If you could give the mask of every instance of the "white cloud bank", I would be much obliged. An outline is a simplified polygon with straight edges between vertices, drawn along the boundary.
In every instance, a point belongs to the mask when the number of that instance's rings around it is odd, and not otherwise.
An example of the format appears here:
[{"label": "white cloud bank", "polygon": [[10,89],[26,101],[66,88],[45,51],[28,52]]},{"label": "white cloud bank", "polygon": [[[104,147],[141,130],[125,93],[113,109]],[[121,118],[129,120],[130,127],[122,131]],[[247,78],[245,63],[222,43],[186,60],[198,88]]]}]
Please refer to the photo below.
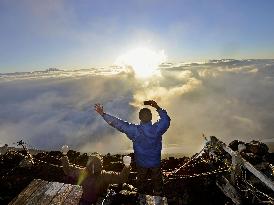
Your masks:
[{"label": "white cloud bank", "polygon": [[160,67],[161,75],[145,82],[136,79],[132,73],[122,72],[117,68],[105,69],[92,69],[73,71],[56,71],[24,73],[0,74],[0,144],[6,143],[10,144],[22,139],[28,143],[40,149],[58,149],[64,144],[69,144],[72,148],[82,151],[117,152],[130,149],[131,142],[125,136],[107,125],[93,110],[93,103],[103,103],[106,111],[127,120],[137,123],[138,110],[142,105],[142,101],[148,99],[156,99],[168,112],[172,118],[171,126],[163,138],[165,151],[171,150],[176,144],[176,150],[182,146],[182,153],[197,152],[203,144],[202,133],[209,135],[214,135],[226,142],[236,139],[247,141],[254,139],[273,139],[274,125],[274,60],[217,60],[203,63],[165,64]]}]

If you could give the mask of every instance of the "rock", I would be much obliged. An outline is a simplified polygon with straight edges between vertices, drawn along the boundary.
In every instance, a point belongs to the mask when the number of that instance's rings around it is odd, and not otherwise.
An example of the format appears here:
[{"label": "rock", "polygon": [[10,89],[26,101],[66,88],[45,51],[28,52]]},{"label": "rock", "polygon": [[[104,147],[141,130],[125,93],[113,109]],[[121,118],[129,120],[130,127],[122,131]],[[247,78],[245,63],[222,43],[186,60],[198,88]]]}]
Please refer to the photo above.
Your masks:
[{"label": "rock", "polygon": [[257,155],[262,155],[260,156],[268,154],[268,151],[269,149],[267,145],[261,142],[257,141],[253,141],[255,140],[251,141],[251,142],[247,144],[247,150],[248,150],[253,153]]}]

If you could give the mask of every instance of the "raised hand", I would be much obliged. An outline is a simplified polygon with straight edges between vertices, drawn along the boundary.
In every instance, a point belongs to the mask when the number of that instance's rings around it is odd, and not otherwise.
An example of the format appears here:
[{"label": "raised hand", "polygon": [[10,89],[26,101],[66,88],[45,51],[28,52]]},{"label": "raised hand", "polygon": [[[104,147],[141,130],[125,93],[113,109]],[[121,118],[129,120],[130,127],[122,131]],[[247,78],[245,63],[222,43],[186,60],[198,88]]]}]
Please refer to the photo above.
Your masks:
[{"label": "raised hand", "polygon": [[103,115],[104,114],[103,105],[99,104],[95,104],[94,107],[94,109],[98,114]]},{"label": "raised hand", "polygon": [[159,108],[158,104],[153,100],[147,100],[149,101],[144,101],[144,105],[149,105],[157,109]]}]

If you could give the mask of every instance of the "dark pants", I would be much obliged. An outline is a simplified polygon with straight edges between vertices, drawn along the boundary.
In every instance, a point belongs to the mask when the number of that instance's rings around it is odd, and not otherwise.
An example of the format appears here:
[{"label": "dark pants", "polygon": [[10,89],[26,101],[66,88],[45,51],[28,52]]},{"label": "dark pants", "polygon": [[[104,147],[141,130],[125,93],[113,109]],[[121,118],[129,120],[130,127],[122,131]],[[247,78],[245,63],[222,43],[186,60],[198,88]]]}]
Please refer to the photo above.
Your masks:
[{"label": "dark pants", "polygon": [[137,167],[137,186],[139,193],[143,194],[147,193],[148,184],[148,180],[150,176],[151,178],[152,186],[153,190],[153,194],[156,195],[161,196],[163,193],[163,183],[161,167],[150,168],[146,168],[138,166]]}]

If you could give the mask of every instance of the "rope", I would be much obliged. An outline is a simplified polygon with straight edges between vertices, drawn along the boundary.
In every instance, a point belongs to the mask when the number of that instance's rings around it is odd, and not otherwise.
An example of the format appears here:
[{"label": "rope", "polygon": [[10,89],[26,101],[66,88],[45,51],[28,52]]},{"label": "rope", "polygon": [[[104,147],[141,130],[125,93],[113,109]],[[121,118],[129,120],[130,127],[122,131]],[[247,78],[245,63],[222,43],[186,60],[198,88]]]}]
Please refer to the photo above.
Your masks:
[{"label": "rope", "polygon": [[172,172],[171,171],[171,175],[176,174],[179,170],[184,168],[191,162],[199,156],[204,150],[204,148],[202,148],[200,152],[194,157],[192,158],[184,164]]},{"label": "rope", "polygon": [[231,168],[229,167],[222,167],[222,168],[215,170],[207,172],[199,173],[200,174],[184,175],[177,175],[173,178],[169,178],[172,179],[176,179],[191,178],[203,176],[207,176],[220,173],[229,172],[230,172]]},{"label": "rope", "polygon": [[[178,175],[177,172],[188,167],[194,167],[198,164],[202,162],[206,163],[210,162],[201,157],[202,158],[198,161],[194,162],[200,155],[203,151],[204,151],[205,147],[201,149],[201,150],[197,155],[192,158],[191,158],[185,163],[181,166],[173,171],[168,175],[165,177],[168,177],[168,180],[177,179],[182,179],[193,178],[203,176],[208,176],[227,172],[231,172],[232,169],[231,164],[226,163],[226,161],[217,156],[213,158],[217,161],[223,162],[221,163],[226,165],[218,169],[211,171],[199,173],[195,173],[190,175]],[[261,191],[256,188],[256,187],[246,180],[246,174],[245,169],[242,169],[241,176],[236,182],[237,189],[242,192],[248,193],[248,192],[252,193],[253,198],[252,201],[254,202],[255,198],[257,198],[260,202],[262,197],[267,198],[268,202],[269,203],[274,204],[274,199],[268,195]],[[25,155],[17,151],[15,151],[15,153],[23,157],[23,159],[28,159],[33,163],[42,163],[55,167],[61,168],[62,166],[54,164],[35,158],[33,158],[29,151],[26,147],[24,147],[27,152]],[[20,165],[17,165],[7,172],[1,177],[2,181],[4,179],[18,167]],[[48,154],[47,153],[46,157],[50,157],[55,159],[56,161],[56,158]],[[244,184],[242,185],[240,184],[240,180],[241,180]],[[22,142],[20,145],[24,145],[26,144]],[[76,167],[78,165],[72,164]],[[34,150],[38,150],[36,149],[34,148]]]},{"label": "rope", "polygon": [[274,204],[274,198],[273,198],[259,190],[253,185],[249,182],[246,180],[242,181],[249,186],[252,188],[250,189],[249,190],[256,194],[257,193],[258,193],[265,197],[273,204]]},{"label": "rope", "polygon": [[107,198],[107,201],[109,197],[110,199],[110,197],[115,195],[116,194],[114,190],[108,190],[107,194],[103,200],[101,204],[102,205],[104,205],[106,200]]}]

